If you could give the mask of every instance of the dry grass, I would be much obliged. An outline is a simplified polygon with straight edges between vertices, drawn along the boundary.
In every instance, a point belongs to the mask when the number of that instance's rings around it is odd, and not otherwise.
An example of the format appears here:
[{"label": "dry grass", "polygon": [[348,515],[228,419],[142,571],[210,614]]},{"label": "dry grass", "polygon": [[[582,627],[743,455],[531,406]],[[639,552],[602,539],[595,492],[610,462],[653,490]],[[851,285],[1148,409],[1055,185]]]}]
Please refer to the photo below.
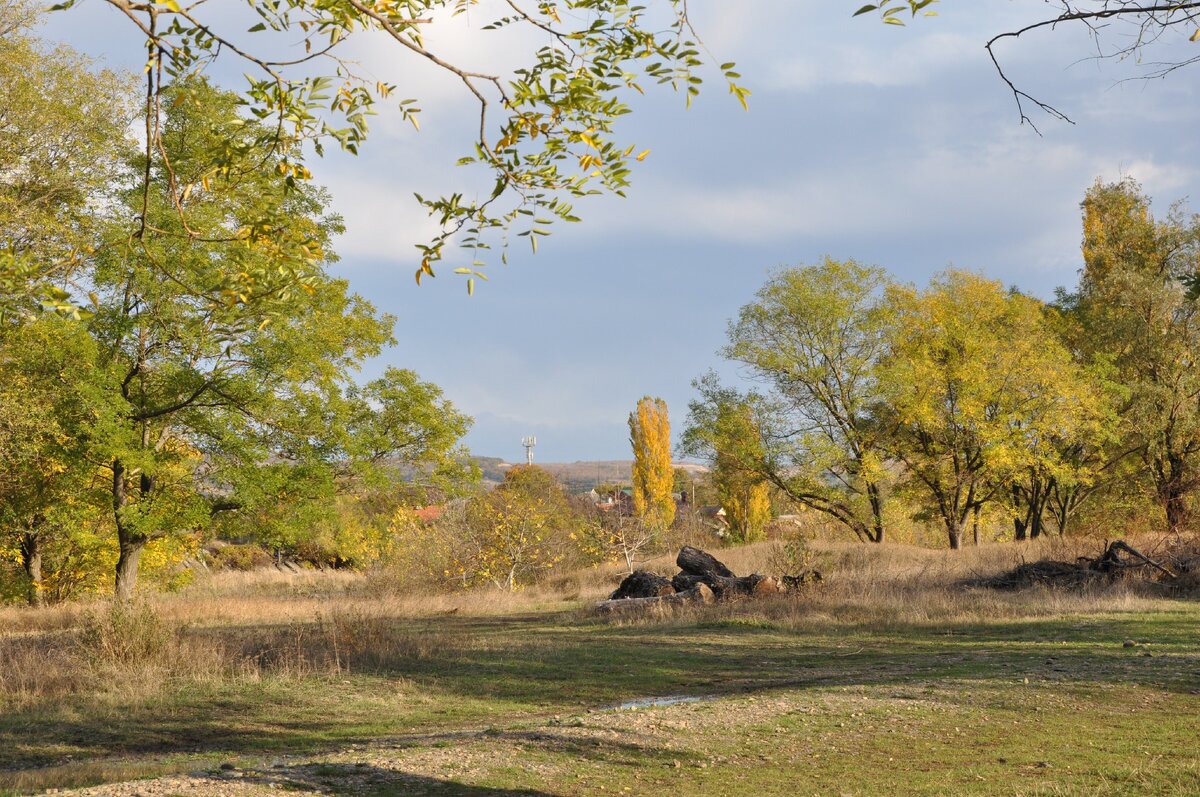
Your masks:
[{"label": "dry grass", "polygon": [[[565,573],[516,594],[487,589],[455,594],[413,595],[394,592],[386,575],[365,576],[344,572],[219,572],[203,578],[181,593],[152,597],[147,603],[122,608],[104,602],[37,609],[0,609],[0,707],[18,707],[49,699],[89,693],[145,699],[163,687],[182,683],[323,677],[386,668],[398,662],[450,656],[469,641],[405,621],[444,615],[485,616],[576,609],[607,596],[623,574],[613,565]],[[1084,593],[1043,589],[1006,592],[964,586],[971,579],[995,575],[1025,561],[1047,558],[1070,560],[1083,554],[1095,555],[1099,542],[1050,539],[1021,545],[992,545],[955,552],[902,546],[820,542],[812,544],[815,565],[827,575],[819,586],[773,600],[706,608],[702,616],[684,613],[665,622],[689,622],[740,618],[801,630],[850,625],[879,628],[959,622],[988,622],[1085,613],[1152,610],[1161,602],[1121,584]],[[767,572],[780,543],[770,542],[716,552],[737,573]],[[648,561],[644,567],[670,575],[676,570],[672,555]],[[1145,550],[1154,550],[1157,540],[1138,540]],[[624,622],[664,622],[661,617]]]}]

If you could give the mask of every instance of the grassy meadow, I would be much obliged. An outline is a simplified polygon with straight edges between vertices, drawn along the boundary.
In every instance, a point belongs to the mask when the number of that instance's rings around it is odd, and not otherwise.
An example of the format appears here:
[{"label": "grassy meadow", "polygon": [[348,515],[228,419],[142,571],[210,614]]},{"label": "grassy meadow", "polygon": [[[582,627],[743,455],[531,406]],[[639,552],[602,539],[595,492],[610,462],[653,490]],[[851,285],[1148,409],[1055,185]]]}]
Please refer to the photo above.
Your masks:
[{"label": "grassy meadow", "polygon": [[[1098,543],[1048,541],[1024,546],[994,545],[955,553],[900,546],[817,544],[826,582],[800,594],[633,619],[606,620],[587,611],[621,577],[615,568],[580,571],[517,594],[488,591],[420,598],[403,596],[388,576],[321,572],[215,573],[183,590],[115,611],[107,604],[0,609],[0,795],[92,786],[88,794],[423,794],[472,795],[681,794],[778,795],[968,794],[1049,795],[1200,794],[1200,604],[1119,584],[1085,593],[1035,589],[1003,593],[967,584],[1044,555],[1068,560]],[[767,571],[774,542],[717,552],[736,572]],[[672,697],[696,699],[627,709],[626,701]],[[140,792],[106,784],[155,777]],[[649,568],[671,572],[667,558]]]}]

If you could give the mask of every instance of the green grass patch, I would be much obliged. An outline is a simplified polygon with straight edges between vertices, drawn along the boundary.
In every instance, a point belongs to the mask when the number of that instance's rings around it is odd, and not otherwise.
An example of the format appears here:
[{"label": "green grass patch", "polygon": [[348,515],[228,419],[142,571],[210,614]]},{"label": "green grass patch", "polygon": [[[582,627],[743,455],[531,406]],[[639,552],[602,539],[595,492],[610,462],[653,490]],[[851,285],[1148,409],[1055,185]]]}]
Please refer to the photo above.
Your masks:
[{"label": "green grass patch", "polygon": [[[1200,646],[1197,635],[1200,606],[1180,602],[1158,611],[938,626],[794,628],[756,618],[608,625],[571,613],[408,619],[406,633],[435,635],[440,644],[367,671],[338,676],[241,680],[232,677],[166,686],[139,700],[118,692],[41,702],[0,714],[0,794],[177,771],[206,770],[232,760],[270,780],[272,755],[304,759],[279,777],[285,787],[340,793],[395,793],[400,787],[451,794],[719,793],[734,795],[859,794],[1200,794]],[[664,695],[707,696],[713,700],[633,711],[595,711],[633,698]]]}]

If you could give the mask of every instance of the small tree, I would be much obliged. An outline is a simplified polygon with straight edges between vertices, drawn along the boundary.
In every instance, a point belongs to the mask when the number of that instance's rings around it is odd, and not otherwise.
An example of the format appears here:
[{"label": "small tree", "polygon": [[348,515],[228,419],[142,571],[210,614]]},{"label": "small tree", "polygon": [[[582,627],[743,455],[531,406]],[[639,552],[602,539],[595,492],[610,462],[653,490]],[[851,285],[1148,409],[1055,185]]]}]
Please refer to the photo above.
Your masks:
[{"label": "small tree", "polygon": [[634,512],[652,531],[660,533],[670,527],[674,519],[676,506],[673,495],[674,474],[671,460],[670,427],[667,405],[661,398],[651,398],[647,396],[640,400],[635,411],[629,417],[630,440],[634,456],[632,479]]},{"label": "small tree", "polygon": [[105,398],[104,373],[92,367],[96,357],[95,344],[80,324],[47,313],[19,325],[0,324],[0,549],[19,561],[27,577],[29,603],[40,606],[46,594],[43,575],[54,577],[58,562],[46,562],[49,546],[56,544],[55,551],[74,550],[89,546],[69,544],[64,538],[92,536],[95,519],[103,515],[103,505],[95,487],[99,461],[104,459],[103,430],[112,420]]},{"label": "small tree", "polygon": [[749,542],[761,539],[771,511],[768,480],[764,474],[766,463],[763,439],[755,417],[753,403],[731,391],[718,389],[710,383],[705,393],[706,401],[693,402],[690,407],[689,424],[684,434],[681,450],[708,459],[712,465],[712,479],[733,539],[738,542]]},{"label": "small tree", "polygon": [[514,591],[536,581],[541,575],[555,567],[582,544],[581,535],[586,534],[584,519],[577,515],[561,485],[545,470],[536,466],[517,466],[509,469],[504,483],[489,493],[472,499],[467,505],[461,528],[449,530],[459,538],[453,545],[453,574],[466,586],[488,583],[502,589]]},{"label": "small tree", "polygon": [[625,561],[626,572],[633,573],[640,554],[653,546],[660,535],[658,530],[651,527],[641,518],[634,516],[622,516],[618,514],[602,526],[605,545],[605,553],[611,558]]}]

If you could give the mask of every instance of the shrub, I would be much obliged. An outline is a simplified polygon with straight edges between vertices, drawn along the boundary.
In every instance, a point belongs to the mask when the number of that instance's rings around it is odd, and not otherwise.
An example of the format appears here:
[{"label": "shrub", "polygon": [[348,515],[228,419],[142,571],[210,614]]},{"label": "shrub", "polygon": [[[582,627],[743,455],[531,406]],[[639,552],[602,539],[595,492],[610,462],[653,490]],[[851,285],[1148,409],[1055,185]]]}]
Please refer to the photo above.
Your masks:
[{"label": "shrub", "polygon": [[269,566],[273,563],[273,559],[269,553],[256,544],[228,544],[214,550],[209,557],[209,563],[213,568],[240,571],[246,571]]},{"label": "shrub", "polygon": [[148,604],[133,602],[113,602],[105,607],[91,610],[83,615],[76,639],[81,654],[90,664],[123,667],[140,667],[166,663],[178,646],[178,630],[165,620]]}]

